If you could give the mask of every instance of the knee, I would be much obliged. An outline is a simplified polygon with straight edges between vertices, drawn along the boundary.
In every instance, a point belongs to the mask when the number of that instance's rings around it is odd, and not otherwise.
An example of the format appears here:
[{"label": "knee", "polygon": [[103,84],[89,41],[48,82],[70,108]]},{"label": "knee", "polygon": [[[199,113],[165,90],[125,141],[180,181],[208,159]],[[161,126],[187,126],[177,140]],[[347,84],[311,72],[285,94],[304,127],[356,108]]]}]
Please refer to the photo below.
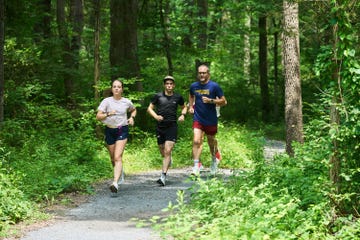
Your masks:
[{"label": "knee", "polygon": [[123,161],[122,160],[122,156],[117,156],[119,157],[114,157],[114,163],[119,162]]},{"label": "knee", "polygon": [[194,146],[199,147],[201,146],[202,142],[201,140],[197,140],[195,138],[193,142]]}]

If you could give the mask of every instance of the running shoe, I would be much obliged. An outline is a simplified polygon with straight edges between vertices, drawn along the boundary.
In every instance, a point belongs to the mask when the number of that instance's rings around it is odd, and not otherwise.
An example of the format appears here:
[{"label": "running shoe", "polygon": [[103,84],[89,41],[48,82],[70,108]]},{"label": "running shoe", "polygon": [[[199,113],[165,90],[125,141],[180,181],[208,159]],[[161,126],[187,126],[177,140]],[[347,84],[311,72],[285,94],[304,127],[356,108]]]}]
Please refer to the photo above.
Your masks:
[{"label": "running shoe", "polygon": [[220,149],[218,149],[216,153],[215,152],[215,156],[218,164],[221,160],[222,158],[220,151],[218,150]]},{"label": "running shoe", "polygon": [[118,191],[118,184],[115,182],[113,182],[110,187],[111,192],[113,193],[117,193]]},{"label": "running shoe", "polygon": [[202,163],[200,162],[196,164],[192,169],[192,175],[198,176],[199,174],[200,176],[200,171],[204,170],[203,169]]},{"label": "running shoe", "polygon": [[218,165],[218,160],[215,156],[212,160],[210,169],[210,173],[213,175],[215,175],[217,171]]},{"label": "running shoe", "polygon": [[161,186],[165,186],[166,177],[163,173],[157,181],[157,183],[161,185]]},{"label": "running shoe", "polygon": [[122,172],[120,177],[118,181],[118,185],[121,185],[124,181],[124,176],[125,174],[123,169],[122,168]]},{"label": "running shoe", "polygon": [[204,169],[204,168],[201,162],[199,162],[199,170],[201,173]]}]

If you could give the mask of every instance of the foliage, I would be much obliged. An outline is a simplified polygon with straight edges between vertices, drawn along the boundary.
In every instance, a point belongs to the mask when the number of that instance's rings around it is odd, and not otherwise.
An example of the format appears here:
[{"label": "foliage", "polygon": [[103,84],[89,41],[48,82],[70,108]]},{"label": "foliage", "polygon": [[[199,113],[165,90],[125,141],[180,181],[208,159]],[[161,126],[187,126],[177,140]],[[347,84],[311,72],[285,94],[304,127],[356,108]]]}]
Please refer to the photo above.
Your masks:
[{"label": "foliage", "polygon": [[[188,192],[178,193],[178,202],[175,206],[171,204],[166,210],[170,212],[168,217],[152,219],[157,224],[153,227],[161,231],[165,238],[169,236],[179,239],[313,239],[351,239],[358,234],[358,219],[351,215],[344,217],[337,216],[328,198],[331,193],[331,185],[328,179],[328,157],[331,151],[327,127],[321,121],[317,121],[307,127],[307,143],[295,146],[296,151],[294,159],[284,155],[278,155],[271,161],[263,161],[255,160],[258,164],[251,164],[255,168],[244,171],[236,171],[234,175],[228,179],[216,178],[198,181],[196,185]],[[344,201],[347,195],[342,195]],[[260,151],[255,148],[251,151]]]},{"label": "foliage", "polygon": [[0,228],[0,237],[3,237],[3,233],[5,233],[9,227],[10,224],[14,224],[25,219],[35,218],[40,216],[39,210],[35,204],[28,200],[24,194],[17,186],[21,179],[19,176],[18,172],[10,171],[3,166],[7,164],[7,159],[11,154],[0,141],[0,157],[1,161],[0,166]]},{"label": "foliage", "polygon": [[[16,125],[5,122],[1,136],[6,144],[18,143],[8,148],[12,153],[8,156],[7,165],[17,170],[19,179],[24,183],[18,186],[25,194],[29,198],[37,201],[44,200],[50,201],[59,194],[65,192],[82,191],[91,192],[90,183],[104,176],[107,172],[108,162],[97,158],[97,152],[101,147],[94,134],[94,111],[84,113],[79,117],[82,121],[73,118],[71,113],[53,105],[41,106],[33,106],[34,109],[28,110],[29,115],[29,119],[26,120],[27,124],[25,129],[22,124]],[[52,122],[50,122],[42,115],[38,115],[39,112],[46,112],[46,115],[51,118]],[[35,125],[29,125],[30,121]]]},{"label": "foliage", "polygon": [[[360,210],[359,206],[360,196],[358,192],[360,179],[360,168],[359,161],[360,145],[359,141],[360,135],[359,115],[360,97],[359,90],[360,69],[359,54],[357,53],[358,41],[357,33],[352,26],[352,18],[354,13],[352,7],[353,2],[348,2],[348,4],[339,5],[335,0],[331,9],[331,17],[327,26],[333,28],[333,40],[332,45],[324,46],[318,57],[315,67],[315,71],[319,80],[325,83],[322,92],[319,96],[319,100],[313,108],[318,117],[315,123],[327,132],[323,134],[327,139],[326,143],[328,147],[328,158],[335,155],[341,163],[341,169],[339,170],[340,182],[333,184],[338,184],[340,191],[335,191],[329,196],[336,208],[339,215],[351,213],[358,216]],[[330,119],[330,108],[336,109],[338,120],[335,122]]]},{"label": "foliage", "polygon": [[[191,196],[179,195],[179,204],[164,226],[167,232],[181,239],[195,238],[208,239],[224,238],[305,239],[353,239],[359,235],[359,195],[360,181],[359,150],[360,116],[359,75],[359,1],[299,1],[300,9],[302,90],[306,128],[306,144],[296,147],[296,157],[279,156],[271,162],[262,160],[263,131],[266,136],[276,133],[276,139],[284,139],[283,130],[278,125],[264,126],[260,122],[261,97],[258,82],[258,40],[257,15],[267,12],[268,20],[268,40],[269,86],[271,101],[275,101],[275,68],[274,64],[275,34],[281,26],[276,25],[281,15],[281,1],[208,1],[209,16],[206,20],[210,36],[206,52],[198,48],[199,32],[204,25],[193,2],[171,0],[168,11],[168,32],[176,82],[176,90],[186,97],[189,85],[195,80],[195,60],[211,62],[211,77],[222,86],[229,104],[222,108],[218,136],[220,148],[223,153],[222,166],[238,170],[232,179],[213,179],[199,183]],[[85,4],[85,21],[77,78],[74,83],[77,105],[65,106],[64,73],[74,74],[72,69],[63,69],[62,59],[63,53],[56,31],[55,11],[45,14],[39,1],[5,1],[6,19],[4,55],[5,64],[5,120],[1,125],[0,139],[1,179],[1,218],[7,225],[30,217],[34,202],[49,203],[63,193],[71,191],[92,192],[91,183],[112,175],[108,154],[103,144],[100,123],[95,123],[93,107],[97,104],[92,101],[94,88],[102,90],[108,87],[110,82],[109,43],[109,1],[104,2],[101,20],[101,73],[99,86],[93,86],[93,28],[91,4]],[[162,77],[168,74],[168,65],[164,50],[163,34],[158,17],[158,1],[140,1],[138,54],[144,93],[126,92],[126,96],[135,100],[140,114],[145,112],[152,93],[162,90]],[[152,118],[136,119],[138,125],[131,129],[131,136],[124,156],[125,172],[131,173],[160,167],[161,162],[153,130],[154,124]],[[191,119],[187,116],[186,123],[179,125],[179,139],[174,150],[174,167],[188,166],[191,161]],[[335,195],[328,180],[328,159],[334,154],[333,141],[338,143],[338,156],[342,161],[340,193]],[[333,96],[337,96],[340,121],[338,126],[329,124],[329,111]],[[251,68],[250,76],[245,76],[244,59],[246,36],[250,40]],[[44,15],[49,17],[51,35],[43,36],[41,27]],[[334,59],[339,60],[340,80],[333,79]],[[202,162],[209,165],[209,150],[205,147]],[[335,26],[339,29],[335,45],[333,31]],[[248,131],[240,123],[262,131]],[[251,20],[251,28],[246,27],[247,20]],[[189,196],[192,205],[185,205]],[[190,41],[189,46],[184,42],[188,36]],[[132,83],[133,79],[127,79],[125,84]],[[277,81],[282,85],[282,78],[278,77]]]}]

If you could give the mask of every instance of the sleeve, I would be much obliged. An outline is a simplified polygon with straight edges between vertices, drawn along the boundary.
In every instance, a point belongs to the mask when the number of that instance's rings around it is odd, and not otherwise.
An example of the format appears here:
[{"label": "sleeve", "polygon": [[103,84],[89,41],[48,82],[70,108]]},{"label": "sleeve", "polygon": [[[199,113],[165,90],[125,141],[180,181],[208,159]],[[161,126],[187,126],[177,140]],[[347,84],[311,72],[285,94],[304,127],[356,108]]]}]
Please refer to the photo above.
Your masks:
[{"label": "sleeve", "polygon": [[159,97],[159,94],[155,94],[152,98],[151,103],[155,105],[157,105]]},{"label": "sleeve", "polygon": [[222,89],[217,83],[216,93],[216,97],[220,98],[224,96],[224,94]]},{"label": "sleeve", "polygon": [[98,108],[98,111],[107,112],[108,104],[107,105],[107,100],[105,99],[103,100],[102,100]]},{"label": "sleeve", "polygon": [[194,94],[194,89],[193,91],[194,87],[193,89],[193,84],[191,84],[189,90],[189,94],[193,96]]},{"label": "sleeve", "polygon": [[133,111],[131,110],[135,109],[135,106],[131,100],[128,100],[128,104],[129,106],[128,111]]}]

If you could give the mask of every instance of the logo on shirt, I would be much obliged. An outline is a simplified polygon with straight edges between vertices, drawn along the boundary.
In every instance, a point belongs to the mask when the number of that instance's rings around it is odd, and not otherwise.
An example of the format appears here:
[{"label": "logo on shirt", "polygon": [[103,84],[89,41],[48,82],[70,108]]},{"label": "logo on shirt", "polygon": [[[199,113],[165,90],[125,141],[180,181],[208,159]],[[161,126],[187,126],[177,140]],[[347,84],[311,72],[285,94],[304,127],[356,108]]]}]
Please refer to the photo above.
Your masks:
[{"label": "logo on shirt", "polygon": [[200,90],[195,90],[195,92],[201,95],[209,95],[210,94],[210,90],[208,89],[198,89]]}]

